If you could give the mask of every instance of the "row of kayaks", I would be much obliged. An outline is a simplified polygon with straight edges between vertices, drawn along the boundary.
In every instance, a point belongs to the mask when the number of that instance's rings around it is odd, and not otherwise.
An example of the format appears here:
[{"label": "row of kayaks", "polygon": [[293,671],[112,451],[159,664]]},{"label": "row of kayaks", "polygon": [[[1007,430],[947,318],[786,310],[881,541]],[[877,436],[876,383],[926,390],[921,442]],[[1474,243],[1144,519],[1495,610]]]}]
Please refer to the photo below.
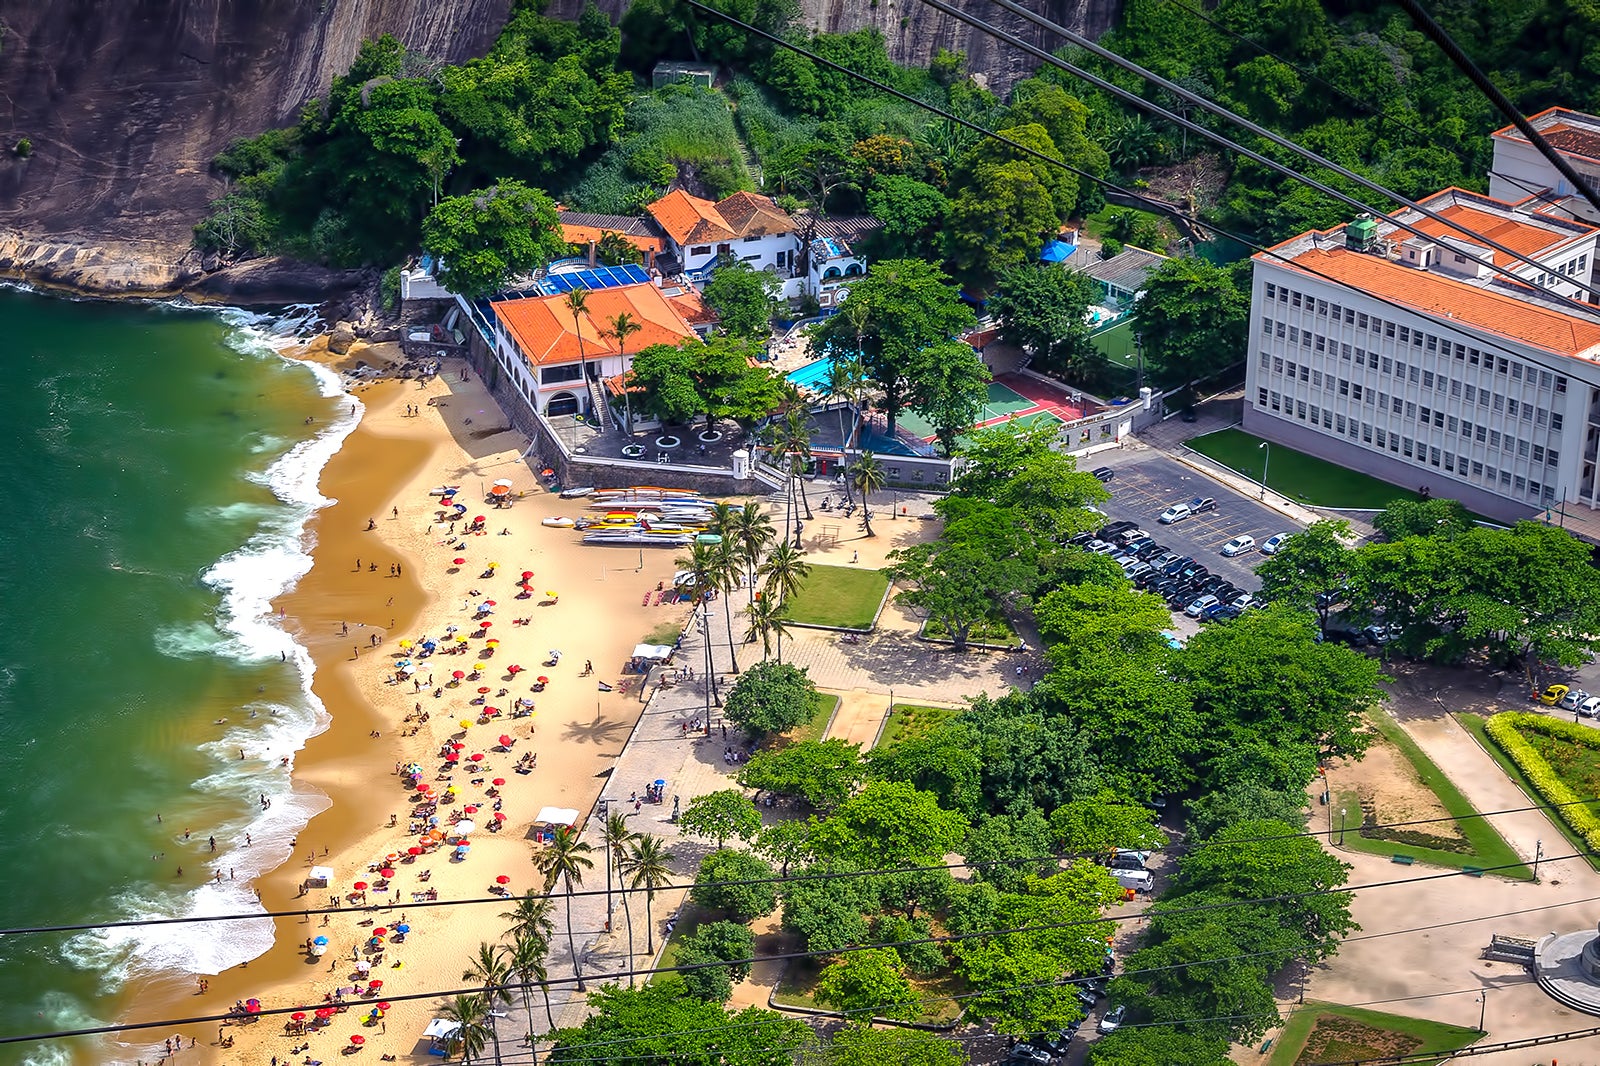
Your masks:
[{"label": "row of kayaks", "polygon": [[598,489],[587,487],[563,490],[559,495],[566,499],[590,498],[589,508],[600,513],[576,518],[552,517],[542,520],[546,526],[582,530],[584,544],[620,546],[683,546],[693,543],[720,543],[720,536],[706,532],[712,522],[715,503],[695,491],[651,486],[635,486],[621,489]]}]

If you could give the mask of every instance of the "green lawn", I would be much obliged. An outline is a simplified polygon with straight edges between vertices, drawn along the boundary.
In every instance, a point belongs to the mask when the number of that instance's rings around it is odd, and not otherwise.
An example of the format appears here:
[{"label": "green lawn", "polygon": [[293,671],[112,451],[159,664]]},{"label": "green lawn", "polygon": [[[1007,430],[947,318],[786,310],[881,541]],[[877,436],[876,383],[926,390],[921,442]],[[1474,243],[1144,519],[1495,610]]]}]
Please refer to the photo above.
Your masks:
[{"label": "green lawn", "polygon": [[1349,509],[1381,509],[1397,499],[1415,500],[1421,498],[1416,493],[1341,467],[1287,447],[1274,444],[1268,449],[1261,448],[1262,440],[1237,429],[1228,429],[1189,440],[1189,446],[1254,481],[1260,482],[1264,463],[1267,468],[1267,485],[1274,492],[1304,504]]},{"label": "green lawn", "polygon": [[1531,881],[1532,873],[1488,819],[1480,817],[1473,805],[1391,717],[1381,712],[1368,716],[1380,734],[1403,753],[1415,770],[1420,781],[1436,795],[1447,812],[1460,820],[1457,824],[1465,840],[1463,851],[1447,850],[1407,840],[1425,839],[1427,826],[1414,827],[1422,832],[1392,831],[1398,839],[1365,836],[1358,831],[1362,818],[1358,797],[1352,792],[1339,794],[1337,803],[1349,813],[1342,842],[1347,849],[1378,855],[1406,855],[1422,862],[1454,869],[1507,867],[1496,871],[1495,876]]},{"label": "green lawn", "polygon": [[784,734],[784,739],[790,742],[798,742],[808,740],[821,740],[839,702],[838,697],[817,691],[812,697],[812,710],[807,720]]},{"label": "green lawn", "polygon": [[1303,1066],[1307,1064],[1439,1052],[1440,1059],[1479,1040],[1483,1034],[1471,1028],[1358,1008],[1326,1004],[1309,1004],[1295,1012],[1273,1042],[1272,1054],[1266,1066]]},{"label": "green lawn", "polygon": [[681,633],[683,628],[681,622],[671,621],[661,623],[655,627],[642,639],[641,643],[660,645],[674,645]]},{"label": "green lawn", "polygon": [[1134,351],[1133,330],[1132,323],[1126,318],[1111,328],[1092,334],[1089,342],[1109,360],[1130,368],[1137,367],[1137,358]]},{"label": "green lawn", "polygon": [[798,591],[785,602],[789,619],[804,624],[844,628],[867,629],[874,624],[888,586],[888,578],[880,571],[858,567],[812,564],[809,575]]},{"label": "green lawn", "polygon": [[[1486,733],[1486,717],[1468,712],[1459,712],[1454,715],[1457,722],[1466,729],[1506,774],[1529,798],[1530,803],[1541,804],[1546,802],[1521,770]],[[1593,868],[1600,870],[1600,856],[1590,855],[1587,843],[1568,826],[1565,820],[1551,812],[1550,820],[1572,846],[1572,853],[1582,855]]]},{"label": "green lawn", "polygon": [[[670,937],[662,948],[658,969],[665,970],[677,964],[683,938],[692,935],[702,924],[720,919],[721,912],[712,912],[685,901],[681,909],[679,918]],[[645,943],[644,912],[644,900],[641,894],[630,899],[629,906],[634,908],[634,933],[636,946],[642,949]],[[626,936],[626,919],[619,899],[616,909],[615,926]],[[649,983],[659,983],[679,979],[676,973],[658,973],[649,977]],[[660,912],[655,912],[655,918],[660,919]]]},{"label": "green lawn", "polygon": [[924,735],[939,724],[960,713],[958,709],[919,705],[895,704],[891,710],[875,746],[886,748],[907,739]]}]

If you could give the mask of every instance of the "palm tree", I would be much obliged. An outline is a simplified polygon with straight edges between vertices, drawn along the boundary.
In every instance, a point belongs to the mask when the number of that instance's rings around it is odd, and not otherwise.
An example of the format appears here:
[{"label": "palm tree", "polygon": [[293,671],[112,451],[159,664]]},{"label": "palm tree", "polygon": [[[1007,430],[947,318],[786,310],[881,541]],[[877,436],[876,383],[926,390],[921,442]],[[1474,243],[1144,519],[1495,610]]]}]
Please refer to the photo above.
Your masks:
[{"label": "palm tree", "polygon": [[763,645],[763,661],[772,655],[772,638],[776,633],[778,646],[778,660],[781,664],[781,642],[787,630],[787,609],[770,595],[762,594],[742,612],[750,617],[745,636],[746,643],[752,642],[759,637]]},{"label": "palm tree", "polygon": [[622,312],[608,320],[608,328],[602,331],[603,335],[614,339],[617,343],[624,370],[622,389],[625,406],[626,432],[631,437],[632,431],[631,408],[631,388],[628,382],[628,366],[626,356],[627,338],[643,329],[643,325],[627,312]]},{"label": "palm tree", "polygon": [[581,969],[581,961],[576,952],[572,923],[571,900],[575,885],[582,885],[584,870],[592,869],[593,861],[589,856],[593,847],[580,839],[576,830],[567,826],[558,826],[548,847],[536,860],[537,868],[550,880],[561,879],[566,890],[566,932],[575,973],[578,992],[586,991]]},{"label": "palm tree", "polygon": [[526,1038],[531,1048],[536,1043],[532,1027],[530,984],[537,983],[542,991],[547,1018],[547,1029],[552,1032],[555,1028],[548,987],[548,974],[545,964],[549,948],[548,941],[530,932],[521,932],[515,936],[510,946],[507,961],[509,972],[517,977],[529,1026]]},{"label": "palm tree", "polygon": [[671,872],[669,864],[669,853],[659,837],[649,834],[642,834],[629,846],[628,869],[630,873],[630,887],[634,889],[645,888],[647,904],[647,952],[654,957],[652,904],[655,891],[670,885]]},{"label": "palm tree", "polygon": [[709,591],[717,586],[717,574],[721,567],[721,561],[714,546],[697,542],[691,546],[691,555],[675,559],[675,566],[681,570],[687,571],[693,583],[695,603],[703,602]]},{"label": "palm tree", "polygon": [[488,1031],[484,1021],[488,1010],[483,995],[456,995],[439,1010],[440,1016],[447,1021],[455,1023],[457,1027],[449,1039],[450,1051],[461,1050],[463,1064],[469,1064],[474,1056],[481,1052],[487,1040]]},{"label": "palm tree", "polygon": [[[486,1012],[497,1002],[509,1005],[511,1001],[509,991],[504,987],[509,977],[510,971],[505,958],[505,950],[502,946],[481,942],[478,953],[469,966],[462,974],[462,981],[482,982],[483,990],[482,996]],[[487,1028],[494,1045],[494,1056],[497,1065],[501,1059],[497,1031],[491,1018]]]},{"label": "palm tree", "polygon": [[724,608],[733,674],[737,674],[741,671],[736,656],[732,625],[731,596],[739,587],[740,559],[736,540],[737,534],[738,511],[728,504],[719,503],[714,506],[710,531],[721,537],[716,547],[717,569],[715,574],[716,586],[724,597]]},{"label": "palm tree", "polygon": [[552,903],[548,896],[530,889],[524,896],[520,897],[514,909],[500,914],[501,918],[510,919],[512,923],[507,934],[513,937],[532,936],[548,942],[554,931],[554,922],[551,915]]},{"label": "palm tree", "polygon": [[[791,513],[797,485],[799,488],[799,499],[807,522],[813,518],[805,492],[802,477],[805,468],[811,460],[810,433],[807,410],[803,405],[787,409],[782,421],[774,424],[772,429],[773,451],[775,458],[780,455],[787,461]],[[795,546],[799,548],[799,532],[795,531]]]},{"label": "palm tree", "polygon": [[580,288],[574,288],[567,293],[565,302],[574,319],[574,332],[578,341],[581,371],[585,389],[588,389],[589,375],[582,333],[581,321],[587,310],[586,304],[587,290]]},{"label": "palm tree", "polygon": [[735,528],[742,561],[746,568],[747,583],[750,604],[754,604],[755,582],[755,571],[767,547],[777,537],[768,515],[756,504],[751,502],[745,504],[737,514]]},{"label": "palm tree", "polygon": [[765,591],[770,595],[775,594],[780,601],[786,601],[797,592],[810,573],[810,565],[805,560],[805,553],[786,543],[780,543],[770,554],[758,570],[758,575],[763,578]]},{"label": "palm tree", "polygon": [[606,849],[607,861],[607,928],[610,928],[614,914],[612,896],[612,878],[613,866],[624,854],[625,847],[636,835],[627,822],[626,815],[620,811],[612,811],[608,810],[608,814],[601,828],[601,837]]},{"label": "palm tree", "polygon": [[867,538],[875,536],[870,523],[869,497],[872,492],[881,490],[886,482],[885,474],[882,466],[871,451],[864,451],[850,470],[849,480],[862,495],[863,521]]},{"label": "palm tree", "polygon": [[[853,405],[865,382],[865,372],[859,358],[840,358],[830,357],[827,383],[828,397],[842,399]],[[838,408],[838,417],[841,455],[849,448],[844,421],[846,406]],[[850,498],[849,483],[846,479],[846,500]],[[850,317],[847,301],[845,315]],[[860,327],[858,323],[858,350]]]}]

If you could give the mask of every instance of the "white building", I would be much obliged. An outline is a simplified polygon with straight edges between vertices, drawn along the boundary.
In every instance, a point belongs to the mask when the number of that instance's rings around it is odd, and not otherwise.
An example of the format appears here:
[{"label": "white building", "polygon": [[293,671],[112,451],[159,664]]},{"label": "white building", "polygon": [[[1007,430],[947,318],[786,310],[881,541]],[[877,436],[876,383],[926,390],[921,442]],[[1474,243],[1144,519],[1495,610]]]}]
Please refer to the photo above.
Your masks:
[{"label": "white building", "polygon": [[[1494,198],[1513,203],[1539,197],[1544,209],[1593,222],[1600,222],[1593,207],[1515,126],[1507,126],[1492,134],[1493,154],[1489,193]],[[1530,118],[1529,122],[1575,171],[1593,187],[1600,188],[1600,118],[1563,108],[1552,108]]]},{"label": "white building", "polygon": [[[1458,498],[1472,510],[1511,521],[1560,507],[1573,517],[1568,526],[1600,525],[1600,493],[1595,470],[1600,439],[1600,315],[1572,302],[1547,297],[1470,261],[1468,254],[1490,256],[1514,273],[1568,289],[1562,278],[1588,275],[1595,256],[1595,228],[1459,190],[1445,190],[1426,203],[1463,230],[1407,216],[1430,240],[1367,217],[1329,231],[1305,233],[1255,257],[1244,419],[1245,430],[1410,489],[1427,488],[1433,496]],[[1540,264],[1525,268],[1473,241],[1476,233],[1486,234]]]},{"label": "white building", "polygon": [[758,270],[767,270],[783,280],[786,299],[799,295],[803,278],[796,272],[800,261],[800,248],[795,221],[769,198],[748,192],[737,192],[717,203],[690,195],[681,190],[674,190],[646,207],[667,238],[669,251],[677,260],[681,271],[695,282],[707,281],[720,256],[728,255]]}]

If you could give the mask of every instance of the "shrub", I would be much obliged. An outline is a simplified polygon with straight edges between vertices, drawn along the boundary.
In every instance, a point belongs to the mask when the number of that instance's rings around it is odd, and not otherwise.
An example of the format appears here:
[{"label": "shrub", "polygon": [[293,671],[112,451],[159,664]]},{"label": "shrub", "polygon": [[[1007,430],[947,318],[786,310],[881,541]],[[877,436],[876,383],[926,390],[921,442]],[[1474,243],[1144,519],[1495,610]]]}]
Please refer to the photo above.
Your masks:
[{"label": "shrub", "polygon": [[1591,800],[1579,796],[1554,770],[1523,734],[1524,730],[1541,733],[1552,738],[1593,748],[1600,748],[1600,739],[1591,728],[1528,712],[1503,712],[1488,718],[1485,731],[1529,780],[1545,801],[1556,807],[1561,818],[1593,849],[1600,849],[1600,818],[1588,804]]},{"label": "shrub", "polygon": [[777,908],[777,885],[769,879],[774,878],[774,870],[769,864],[746,852],[724,849],[710,853],[702,862],[689,898],[698,906],[725,912],[739,922],[749,922],[772,913]]},{"label": "shrub", "polygon": [[14,148],[14,153],[20,158],[28,158],[32,152],[32,145],[31,138],[24,136],[17,141]]}]

